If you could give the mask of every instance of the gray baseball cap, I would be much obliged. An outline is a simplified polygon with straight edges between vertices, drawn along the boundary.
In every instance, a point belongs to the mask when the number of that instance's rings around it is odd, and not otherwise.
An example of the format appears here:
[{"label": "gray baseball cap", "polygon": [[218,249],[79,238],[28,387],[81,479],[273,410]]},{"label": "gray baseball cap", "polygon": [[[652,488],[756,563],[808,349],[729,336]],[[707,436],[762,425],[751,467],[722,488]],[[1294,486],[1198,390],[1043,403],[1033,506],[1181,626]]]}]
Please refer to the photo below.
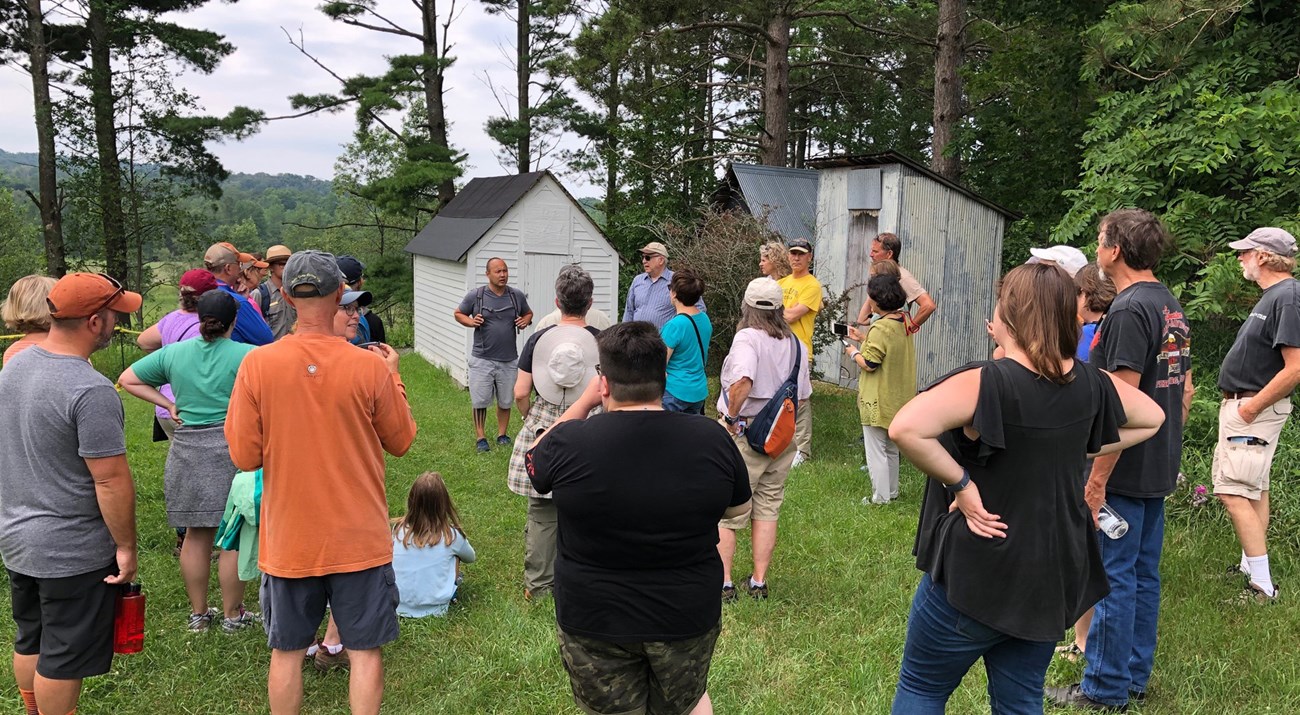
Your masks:
[{"label": "gray baseball cap", "polygon": [[282,282],[293,297],[304,297],[327,296],[336,293],[344,280],[335,258],[332,254],[313,250],[304,250],[292,254],[286,263]]},{"label": "gray baseball cap", "polygon": [[1286,257],[1296,256],[1297,250],[1297,243],[1295,238],[1288,232],[1283,229],[1274,227],[1262,227],[1254,230],[1243,239],[1229,243],[1229,247],[1235,250],[1241,251],[1253,249],[1260,249]]}]

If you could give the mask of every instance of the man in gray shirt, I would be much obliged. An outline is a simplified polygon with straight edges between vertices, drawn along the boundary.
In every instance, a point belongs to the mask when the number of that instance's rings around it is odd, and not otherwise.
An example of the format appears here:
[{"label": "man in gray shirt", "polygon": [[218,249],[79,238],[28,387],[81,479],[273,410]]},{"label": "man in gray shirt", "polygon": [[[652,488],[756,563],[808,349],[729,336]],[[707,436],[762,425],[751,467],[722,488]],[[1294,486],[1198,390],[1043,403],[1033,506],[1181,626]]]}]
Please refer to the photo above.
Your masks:
[{"label": "man in gray shirt", "polygon": [[496,397],[499,445],[510,445],[508,430],[518,358],[517,333],[532,322],[533,313],[523,292],[508,285],[509,270],[503,258],[492,257],[486,263],[488,283],[467,293],[454,313],[455,320],[463,326],[474,328],[474,343],[468,363],[469,385],[477,442],[476,447],[479,452],[489,452],[490,446],[485,434],[486,411]]},{"label": "man in gray shirt", "polygon": [[92,368],[88,357],[109,343],[119,313],[139,310],[143,299],[106,276],[75,272],[59,280],[48,296],[53,324],[45,341],[15,356],[0,373],[0,511],[0,552],[10,579],[12,615],[15,622],[14,675],[28,712],[69,713],[76,708],[83,678],[106,673],[111,668],[114,604],[119,586],[134,579],[137,566],[134,484],[126,458],[123,407],[111,382]]},{"label": "man in gray shirt", "polygon": [[1265,292],[1247,317],[1221,367],[1218,383],[1222,393],[1218,432],[1212,467],[1214,492],[1226,508],[1242,547],[1240,570],[1249,576],[1244,598],[1266,602],[1278,596],[1271,574],[1265,541],[1269,517],[1270,472],[1278,441],[1292,408],[1290,396],[1300,382],[1300,284],[1293,276],[1297,246],[1294,236],[1279,228],[1259,228],[1243,239],[1229,244],[1236,252],[1245,279],[1254,282]]}]

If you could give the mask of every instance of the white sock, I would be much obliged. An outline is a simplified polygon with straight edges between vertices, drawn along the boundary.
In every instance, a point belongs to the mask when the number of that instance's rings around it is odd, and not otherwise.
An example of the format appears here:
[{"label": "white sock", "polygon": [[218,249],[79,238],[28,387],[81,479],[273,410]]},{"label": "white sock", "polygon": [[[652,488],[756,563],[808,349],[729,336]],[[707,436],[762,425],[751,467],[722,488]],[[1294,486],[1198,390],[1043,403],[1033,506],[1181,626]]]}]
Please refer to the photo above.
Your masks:
[{"label": "white sock", "polygon": [[327,651],[330,655],[335,655],[339,653],[344,649],[341,643],[337,644],[326,644],[322,642],[321,644],[321,648]]},{"label": "white sock", "polygon": [[751,575],[749,582],[751,588],[760,587],[765,583],[756,581]]},{"label": "white sock", "polygon": [[1249,574],[1250,572],[1246,554],[1245,554],[1244,549],[1241,553],[1241,558],[1240,562],[1239,569],[1242,573]]},{"label": "white sock", "polygon": [[312,657],[320,650],[320,645],[318,641],[308,647],[306,654],[307,657]]},{"label": "white sock", "polygon": [[1248,566],[1251,582],[1263,590],[1267,595],[1271,596],[1275,595],[1275,591],[1271,576],[1268,557],[1266,554],[1256,557],[1247,557],[1246,560]]},{"label": "white sock", "polygon": [[734,587],[734,585],[732,581],[728,580],[723,582],[723,588]]}]

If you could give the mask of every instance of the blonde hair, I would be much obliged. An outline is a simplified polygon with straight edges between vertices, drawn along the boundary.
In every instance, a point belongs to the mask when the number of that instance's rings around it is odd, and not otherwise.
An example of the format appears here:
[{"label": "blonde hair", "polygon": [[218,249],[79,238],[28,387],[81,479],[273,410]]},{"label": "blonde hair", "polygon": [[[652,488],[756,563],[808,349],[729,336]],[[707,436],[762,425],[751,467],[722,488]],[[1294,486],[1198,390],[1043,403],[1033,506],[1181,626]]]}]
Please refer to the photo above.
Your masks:
[{"label": "blonde hair", "polygon": [[10,289],[8,295],[0,309],[0,316],[7,328],[24,333],[46,332],[50,329],[51,318],[46,298],[56,282],[53,278],[41,275],[29,275],[17,280]]},{"label": "blonde hair", "polygon": [[392,521],[392,532],[404,546],[429,547],[440,542],[450,546],[457,530],[463,533],[456,510],[441,475],[436,472],[426,472],[416,479],[408,494],[406,515]]},{"label": "blonde hair", "polygon": [[901,270],[897,262],[891,259],[883,259],[871,263],[868,270],[868,276],[873,277],[883,275],[901,278]]},{"label": "blonde hair", "polygon": [[789,259],[789,253],[787,247],[779,241],[769,241],[760,246],[760,257],[768,260],[773,266],[773,279],[778,279],[788,276],[793,272]]}]

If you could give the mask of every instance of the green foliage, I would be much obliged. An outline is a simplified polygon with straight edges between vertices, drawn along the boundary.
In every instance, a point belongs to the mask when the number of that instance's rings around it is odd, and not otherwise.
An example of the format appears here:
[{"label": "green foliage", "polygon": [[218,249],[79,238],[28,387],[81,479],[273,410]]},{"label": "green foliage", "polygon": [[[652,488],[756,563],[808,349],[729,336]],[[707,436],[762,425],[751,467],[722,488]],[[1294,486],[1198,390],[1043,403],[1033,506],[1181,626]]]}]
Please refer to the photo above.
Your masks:
[{"label": "green foliage", "polygon": [[[12,191],[0,187],[0,289],[7,293],[8,288],[19,278],[27,275],[45,273],[45,264],[38,222],[32,220],[29,214],[23,211],[19,203],[27,201]],[[10,332],[0,326],[5,333]]]},{"label": "green foliage", "polygon": [[1095,46],[1091,71],[1112,84],[1112,90],[1101,98],[1084,137],[1083,176],[1079,188],[1066,192],[1073,205],[1054,230],[1057,240],[1088,241],[1100,218],[1115,207],[1140,206],[1160,215],[1176,238],[1176,248],[1161,265],[1161,276],[1172,286],[1186,285],[1184,299],[1191,317],[1203,317],[1213,312],[1240,315],[1253,301],[1234,286],[1227,243],[1264,224],[1300,229],[1300,134],[1294,130],[1300,118],[1300,80],[1295,73],[1300,57],[1300,9],[1293,3],[1257,2],[1234,12],[1222,2],[1176,3],[1157,1],[1119,5],[1088,33]]}]

